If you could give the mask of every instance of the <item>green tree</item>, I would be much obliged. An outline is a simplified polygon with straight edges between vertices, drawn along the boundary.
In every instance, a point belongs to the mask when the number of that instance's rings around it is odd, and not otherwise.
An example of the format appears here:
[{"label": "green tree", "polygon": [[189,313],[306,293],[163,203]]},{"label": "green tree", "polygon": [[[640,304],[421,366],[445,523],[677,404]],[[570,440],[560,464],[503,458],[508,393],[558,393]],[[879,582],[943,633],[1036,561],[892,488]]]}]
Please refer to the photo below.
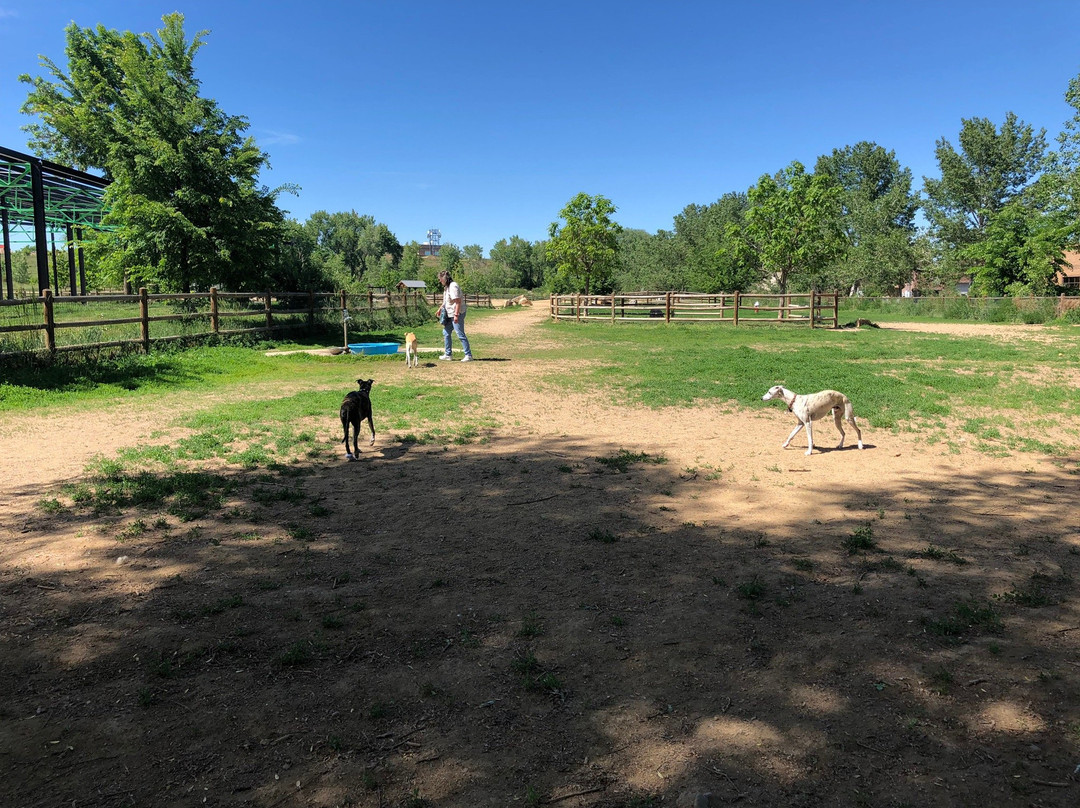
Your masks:
[{"label": "green tree", "polygon": [[316,244],[310,232],[301,224],[294,220],[286,220],[283,225],[280,249],[275,252],[273,259],[264,272],[268,288],[284,291],[329,290],[336,288],[334,276],[325,273],[323,264],[315,258]]},{"label": "green tree", "polygon": [[533,280],[534,264],[532,243],[514,234],[509,240],[501,239],[491,248],[490,257],[493,262],[505,268],[506,286],[530,289],[537,285]]},{"label": "green tree", "polygon": [[322,262],[329,263],[331,256],[335,256],[346,271],[352,284],[356,286],[367,284],[381,287],[389,280],[396,284],[395,276],[399,271],[398,266],[404,251],[397,239],[385,224],[377,222],[372,215],[359,215],[356,211],[330,213],[321,210],[313,213],[304,226],[316,242],[318,255]]},{"label": "green tree", "polygon": [[403,279],[416,280],[421,279],[421,271],[420,244],[413,240],[402,246],[402,257],[400,263],[401,274]]},{"label": "green tree", "polygon": [[644,230],[625,228],[618,234],[618,266],[613,278],[613,289],[626,292],[648,291],[687,290],[688,278],[682,254],[672,233],[661,230],[653,235]]},{"label": "green tree", "polygon": [[559,213],[565,224],[554,222],[549,227],[550,239],[546,247],[548,257],[557,268],[559,282],[567,288],[591,293],[594,287],[601,288],[610,283],[611,274],[616,267],[617,237],[623,228],[611,218],[617,208],[605,197],[579,193]]},{"label": "green tree", "polygon": [[101,169],[112,182],[104,198],[111,209],[104,222],[114,230],[97,235],[87,250],[100,269],[116,283],[127,277],[173,289],[221,284],[234,288],[259,288],[266,284],[265,270],[276,262],[283,235],[284,216],[275,204],[278,193],[260,186],[257,180],[268,159],[251,138],[242,136],[248,125],[245,118],[225,114],[213,100],[200,97],[194,66],[195,56],[204,43],[205,31],[187,41],[181,14],[169,14],[156,35],[69,26],[65,31],[69,73],[44,56],[40,63],[52,78],[19,76],[31,89],[21,111],[41,120],[26,126],[33,149],[81,169]]},{"label": "green tree", "polygon": [[541,288],[550,291],[554,288],[555,280],[558,273],[555,265],[549,257],[547,248],[548,242],[543,239],[533,243],[532,256],[533,267],[532,272],[532,289]]},{"label": "green tree", "polygon": [[773,177],[764,174],[748,193],[749,206],[742,226],[729,225],[727,250],[749,270],[757,269],[784,294],[790,283],[802,288],[810,288],[819,283],[822,270],[844,250],[844,237],[837,227],[840,190],[827,177],[806,173],[804,165],[796,161]]},{"label": "green tree", "polygon": [[[485,261],[483,257],[483,251],[480,245],[472,244],[461,247],[462,261],[461,280],[479,278],[484,275],[485,265]],[[475,286],[470,286],[473,292],[481,291]]]},{"label": "green tree", "polygon": [[445,243],[440,246],[439,253],[439,268],[450,273],[451,277],[461,285],[465,279],[462,275],[461,271],[464,265],[462,250],[452,243]]},{"label": "green tree", "polygon": [[911,170],[901,167],[893,152],[873,143],[864,141],[818,158],[814,174],[829,178],[840,190],[837,227],[846,235],[847,248],[823,273],[827,287],[850,289],[851,294],[864,286],[877,293],[891,293],[911,280],[916,265],[912,244],[915,235],[914,218],[919,202],[912,190]]},{"label": "green tree", "polygon": [[753,267],[736,260],[732,251],[726,249],[729,227],[740,228],[748,205],[746,193],[726,193],[710,206],[690,204],[674,218],[675,245],[686,267],[688,288],[700,292],[724,292],[743,291],[758,278]]},{"label": "green tree", "polygon": [[940,179],[924,178],[925,213],[930,225],[930,233],[939,249],[943,272],[957,276],[969,269],[979,250],[966,249],[982,240],[991,219],[1009,203],[1022,198],[1043,165],[1046,149],[1045,130],[1036,131],[1009,112],[999,130],[988,118],[963,119],[959,139],[959,152],[944,138],[937,140],[936,156],[941,174]]},{"label": "green tree", "polygon": [[981,239],[965,247],[960,254],[970,264],[972,279],[971,293],[975,295],[998,296],[1045,295],[1051,293],[1054,275],[1062,258],[1061,227],[1059,218],[1045,213],[1023,200],[1016,199],[1007,203],[991,217],[985,226]]}]

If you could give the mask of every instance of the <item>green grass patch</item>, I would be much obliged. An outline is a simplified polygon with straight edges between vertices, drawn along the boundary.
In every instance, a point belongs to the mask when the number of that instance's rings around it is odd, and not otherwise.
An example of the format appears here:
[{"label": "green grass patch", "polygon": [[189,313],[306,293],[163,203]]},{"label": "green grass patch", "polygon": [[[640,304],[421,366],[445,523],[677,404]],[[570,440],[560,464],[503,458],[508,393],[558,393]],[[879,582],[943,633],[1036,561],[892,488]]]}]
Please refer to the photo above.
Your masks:
[{"label": "green grass patch", "polygon": [[645,452],[635,453],[621,448],[615,455],[604,457],[597,457],[596,461],[609,470],[621,473],[626,473],[632,465],[639,463],[658,464],[663,464],[667,462],[667,458],[661,455],[651,455]]},{"label": "green grass patch", "polygon": [[[761,394],[777,382],[802,393],[832,387],[852,397],[858,417],[875,429],[917,429],[928,443],[941,443],[949,420],[957,421],[973,446],[991,455],[1019,451],[1062,455],[1071,449],[1067,441],[1047,438],[1039,425],[1080,417],[1080,398],[1060,395],[1080,364],[1064,330],[1049,325],[1045,339],[1004,340],[872,329],[854,331],[695,323],[646,328],[606,323],[540,323],[543,348],[492,337],[487,347],[494,353],[513,349],[514,357],[552,360],[553,370],[539,384],[597,393],[621,405],[656,407],[735,406],[762,411]],[[305,461],[327,451],[327,438],[336,433],[337,408],[356,377],[375,377],[372,397],[379,428],[405,435],[404,441],[449,445],[475,442],[498,423],[466,381],[431,374],[383,384],[380,371],[399,361],[396,357],[266,356],[262,346],[214,345],[92,360],[63,355],[54,362],[6,368],[0,386],[0,408],[12,412],[33,410],[46,416],[63,408],[64,415],[119,404],[158,408],[167,400],[161,427],[180,426],[192,433],[172,446],[140,448],[140,460],[162,464],[218,458],[249,468]],[[612,472],[660,459],[624,451],[599,461]],[[433,324],[416,329],[425,344],[437,344],[439,333]],[[554,370],[560,359],[573,364],[573,371]],[[399,333],[364,335],[396,341]],[[476,316],[501,316],[496,312],[476,311]]]}]

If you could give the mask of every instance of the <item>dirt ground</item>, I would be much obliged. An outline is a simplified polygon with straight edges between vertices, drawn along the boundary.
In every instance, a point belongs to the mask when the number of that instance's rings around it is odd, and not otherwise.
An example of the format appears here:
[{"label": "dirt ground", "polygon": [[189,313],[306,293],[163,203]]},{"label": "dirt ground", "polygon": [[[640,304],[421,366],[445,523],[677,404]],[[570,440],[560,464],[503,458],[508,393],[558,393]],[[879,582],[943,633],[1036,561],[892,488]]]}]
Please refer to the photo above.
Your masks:
[{"label": "dirt ground", "polygon": [[[466,445],[403,444],[387,429],[356,463],[344,463],[332,414],[319,426],[319,453],[292,476],[215,467],[231,483],[223,508],[191,522],[140,508],[96,514],[65,500],[61,484],[81,480],[88,460],[138,443],[175,441],[182,432],[121,404],[67,426],[25,415],[0,414],[0,806],[608,806],[1080,806],[1080,519],[1076,503],[1080,455],[1065,459],[1020,453],[1005,458],[919,440],[915,432],[862,429],[866,448],[834,451],[832,426],[818,429],[821,453],[779,447],[794,423],[781,406],[647,410],[551,392],[542,382],[552,363],[485,353],[484,336],[514,336],[518,346],[537,345],[541,306],[478,320],[469,327],[478,362],[379,365],[386,384],[420,373],[467,379],[499,427]],[[1045,338],[1038,326],[973,326],[988,339]],[[181,393],[170,407],[198,408],[198,398]],[[51,514],[38,504],[50,496],[66,506]]]}]

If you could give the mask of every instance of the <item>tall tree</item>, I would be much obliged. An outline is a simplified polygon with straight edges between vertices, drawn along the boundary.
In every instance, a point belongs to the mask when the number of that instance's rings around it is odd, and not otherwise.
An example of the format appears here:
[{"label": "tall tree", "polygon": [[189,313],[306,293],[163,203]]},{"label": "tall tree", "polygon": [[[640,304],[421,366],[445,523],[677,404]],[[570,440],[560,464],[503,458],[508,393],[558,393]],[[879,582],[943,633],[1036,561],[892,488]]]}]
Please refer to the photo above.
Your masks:
[{"label": "tall tree", "polygon": [[403,254],[403,248],[394,235],[385,224],[377,222],[372,215],[359,215],[356,211],[330,213],[321,210],[313,213],[305,226],[314,237],[324,261],[331,255],[338,256],[354,281],[360,282],[366,275],[370,275],[365,282],[381,286],[385,278],[374,276],[382,276],[386,270],[397,271],[397,265]]},{"label": "tall tree", "polygon": [[213,100],[201,97],[193,63],[207,32],[186,39],[182,14],[169,14],[156,35],[67,26],[66,32],[67,75],[51,60],[42,56],[41,64],[52,78],[19,76],[31,89],[21,111],[41,120],[26,126],[33,149],[82,169],[100,169],[113,181],[105,195],[111,209],[104,222],[114,230],[99,236],[92,248],[101,265],[118,281],[124,276],[183,290],[195,285],[223,284],[235,288],[263,286],[265,268],[272,265],[283,237],[284,217],[276,205],[277,193],[258,185],[258,174],[267,164],[267,156],[246,136],[247,119],[225,114]]},{"label": "tall tree", "polygon": [[441,245],[439,252],[439,264],[440,270],[445,270],[450,273],[451,277],[460,282],[459,285],[465,280],[461,271],[464,265],[462,250],[453,243],[446,243]]},{"label": "tall tree", "polygon": [[[479,276],[483,274],[484,266],[483,251],[480,245],[474,244],[466,245],[462,248],[462,260],[463,264],[462,273],[462,280],[475,276]],[[473,288],[474,293],[480,290]]]},{"label": "tall tree", "polygon": [[625,228],[618,236],[618,266],[613,279],[613,289],[626,292],[662,290],[686,290],[688,286],[688,275],[682,254],[671,232],[660,230],[655,235],[639,229]]},{"label": "tall tree", "polygon": [[986,224],[981,239],[963,248],[961,255],[969,264],[972,277],[971,293],[975,295],[996,296],[1046,295],[1052,292],[1054,274],[1062,257],[1063,224],[1059,215],[1042,211],[1035,205],[1020,199],[1014,199],[995,212]]},{"label": "tall tree", "polygon": [[507,286],[531,289],[539,285],[534,277],[535,264],[533,243],[514,234],[509,240],[501,239],[492,247],[490,254],[492,261],[506,268]]},{"label": "tall tree", "polygon": [[680,251],[687,270],[687,284],[696,292],[722,292],[743,291],[758,277],[752,268],[734,259],[732,252],[724,249],[730,226],[740,227],[748,205],[747,194],[730,192],[709,206],[690,204],[674,218],[675,247]]},{"label": "tall tree", "polygon": [[894,153],[874,143],[863,141],[818,158],[814,174],[825,176],[841,189],[838,227],[845,234],[848,244],[843,254],[824,271],[829,286],[848,289],[852,293],[865,286],[875,292],[889,294],[910,281],[916,265],[912,245],[915,234],[914,217],[919,205],[917,196],[912,190],[911,170],[901,167]]},{"label": "tall tree", "polygon": [[730,225],[728,229],[730,247],[725,247],[746,267],[760,269],[766,279],[774,283],[781,293],[786,293],[790,282],[807,289],[819,283],[822,270],[841,253],[844,247],[843,235],[837,228],[840,191],[826,176],[808,174],[802,164],[795,161],[775,176],[763,175],[748,193],[749,206],[742,226]]},{"label": "tall tree", "polygon": [[939,247],[941,260],[945,269],[957,275],[971,267],[973,252],[964,249],[982,240],[990,220],[1009,203],[1022,197],[1042,167],[1046,149],[1045,129],[1038,132],[1009,112],[999,130],[988,118],[962,119],[958,151],[944,138],[937,140],[936,156],[941,174],[940,179],[924,178],[925,213],[930,225],[930,233]]},{"label": "tall tree", "polygon": [[574,196],[560,212],[563,223],[553,222],[549,227],[550,239],[546,248],[549,259],[556,265],[559,277],[571,289],[584,291],[587,296],[595,287],[599,288],[609,283],[611,274],[616,265],[617,237],[623,228],[611,218],[617,209],[610,200],[600,195],[594,197],[582,192]]},{"label": "tall tree", "polygon": [[402,257],[400,263],[400,268],[403,279],[417,280],[421,278],[421,267],[420,246],[418,242],[413,240],[402,246]]}]

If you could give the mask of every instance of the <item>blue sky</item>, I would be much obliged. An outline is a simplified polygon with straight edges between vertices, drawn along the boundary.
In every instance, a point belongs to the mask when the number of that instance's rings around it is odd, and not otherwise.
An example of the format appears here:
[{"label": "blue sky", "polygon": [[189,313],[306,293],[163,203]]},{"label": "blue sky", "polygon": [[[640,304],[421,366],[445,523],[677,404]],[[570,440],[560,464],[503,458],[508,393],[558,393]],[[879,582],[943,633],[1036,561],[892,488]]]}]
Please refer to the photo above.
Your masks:
[{"label": "blue sky", "polygon": [[0,0],[0,145],[26,152],[23,72],[41,76],[39,53],[65,66],[63,28],[70,22],[140,32],[158,30],[164,13],[183,12],[188,35],[210,31],[195,63],[203,91],[230,114],[243,115],[273,168],[262,178],[266,185],[298,184],[299,196],[282,195],[280,205],[301,222],[316,210],[355,210],[386,223],[401,241],[423,241],[428,228],[439,227],[444,242],[481,245],[485,255],[500,238],[543,239],[562,206],[576,193],[602,194],[614,202],[621,225],[646,230],[671,229],[673,217],[690,203],[707,204],[797,160],[811,168],[819,155],[867,139],[894,151],[920,188],[923,176],[938,176],[934,142],[944,136],[955,143],[962,118],[987,117],[999,125],[1009,110],[1053,139],[1072,112],[1063,99],[1069,80],[1080,73],[1080,4],[1074,1],[800,2],[527,2],[345,2],[265,0]]}]

